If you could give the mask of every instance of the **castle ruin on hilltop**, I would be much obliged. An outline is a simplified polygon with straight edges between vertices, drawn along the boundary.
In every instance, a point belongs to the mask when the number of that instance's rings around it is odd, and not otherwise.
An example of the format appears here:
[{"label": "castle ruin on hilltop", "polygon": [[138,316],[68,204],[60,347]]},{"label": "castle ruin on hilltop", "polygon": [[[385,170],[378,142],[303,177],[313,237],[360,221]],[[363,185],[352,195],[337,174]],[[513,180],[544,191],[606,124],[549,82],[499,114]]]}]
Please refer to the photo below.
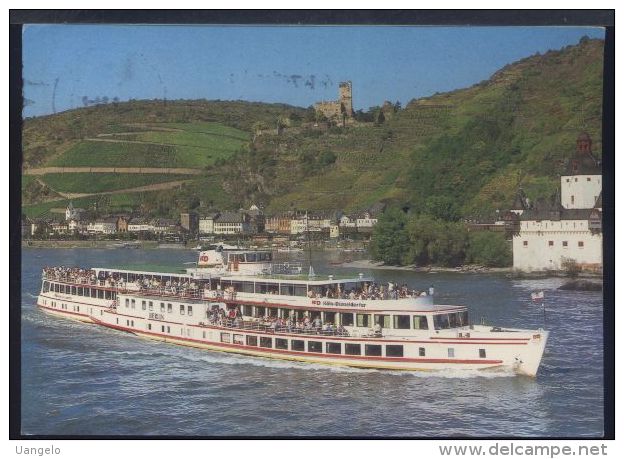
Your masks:
[{"label": "castle ruin on hilltop", "polygon": [[329,120],[336,121],[341,121],[344,125],[348,120],[352,120],[354,115],[352,100],[352,85],[351,81],[348,81],[339,83],[339,99],[336,101],[325,101],[317,102],[314,106],[315,112],[322,115]]}]

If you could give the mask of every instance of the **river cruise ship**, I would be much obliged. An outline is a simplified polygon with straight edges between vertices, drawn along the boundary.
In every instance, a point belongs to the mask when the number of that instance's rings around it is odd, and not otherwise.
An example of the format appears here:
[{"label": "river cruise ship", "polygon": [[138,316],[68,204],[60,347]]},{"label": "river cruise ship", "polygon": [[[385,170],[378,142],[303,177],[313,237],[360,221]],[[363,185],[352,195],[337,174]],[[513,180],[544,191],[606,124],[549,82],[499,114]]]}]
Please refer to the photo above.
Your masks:
[{"label": "river cruise ship", "polygon": [[54,315],[92,323],[156,340],[211,350],[231,352],[253,356],[376,369],[433,371],[453,369],[504,370],[535,377],[548,339],[548,331],[496,327],[471,323],[466,306],[435,304],[433,288],[419,291],[392,284],[380,284],[362,274],[349,277],[302,274],[300,265],[293,263],[273,263],[271,252],[258,250],[217,250],[199,252],[199,259],[195,267],[176,272],[103,268],[86,269],[61,267],[45,268],[37,304],[42,310]]}]

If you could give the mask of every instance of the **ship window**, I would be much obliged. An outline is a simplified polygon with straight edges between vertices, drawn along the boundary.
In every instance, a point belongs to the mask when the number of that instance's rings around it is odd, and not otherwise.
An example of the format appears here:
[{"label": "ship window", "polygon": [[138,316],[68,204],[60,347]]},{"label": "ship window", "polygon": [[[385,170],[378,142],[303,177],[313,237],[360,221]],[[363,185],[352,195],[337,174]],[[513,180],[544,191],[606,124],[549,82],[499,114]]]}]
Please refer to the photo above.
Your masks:
[{"label": "ship window", "polygon": [[231,341],[231,334],[229,333],[222,332],[220,338],[221,338],[221,342],[226,343],[230,343]]},{"label": "ship window", "polygon": [[49,291],[49,282],[45,281],[43,284],[43,291],[44,293]]},{"label": "ship window", "polygon": [[280,294],[283,295],[294,295],[294,285],[290,284],[282,284],[280,287]]},{"label": "ship window", "polygon": [[321,342],[313,341],[308,341],[308,352],[322,353],[322,344]]},{"label": "ship window", "polygon": [[206,332],[204,331],[202,331],[202,338],[205,339],[206,337]]},{"label": "ship window", "polygon": [[484,349],[479,349],[479,357],[482,358],[486,358],[486,350]]},{"label": "ship window", "polygon": [[253,335],[248,335],[246,338],[246,342],[248,346],[257,346],[258,344],[258,337]]},{"label": "ship window", "polygon": [[366,346],[365,344],[365,355],[370,356],[381,356],[382,354],[382,346],[380,345],[371,345],[367,344]]},{"label": "ship window", "polygon": [[109,300],[112,299],[112,293],[110,291],[106,290],[105,293],[105,299]]},{"label": "ship window", "polygon": [[129,320],[125,321],[127,322],[127,326],[131,325],[130,324],[130,321]]},{"label": "ship window", "polygon": [[459,325],[458,315],[455,313],[448,315],[449,320],[450,328],[455,328],[459,326],[460,324]]},{"label": "ship window", "polygon": [[147,326],[149,331],[150,330],[152,329],[152,325],[148,323]]},{"label": "ship window", "polygon": [[134,322],[135,321],[131,320],[131,326],[134,327]]},{"label": "ship window", "polygon": [[523,241],[523,246],[526,247],[528,246],[528,241],[524,240],[526,241]]},{"label": "ship window", "polygon": [[[168,313],[172,313],[172,305],[169,303],[167,306],[167,311]],[[161,303],[161,312],[164,312],[164,303]]]},{"label": "ship window", "polygon": [[125,307],[128,308],[129,308],[129,300],[127,297],[125,300]]},{"label": "ship window", "polygon": [[170,333],[170,326],[167,326],[167,333]]},{"label": "ship window", "polygon": [[332,323],[332,325],[335,321],[335,317],[336,313],[334,312],[323,312],[324,318],[324,323]]},{"label": "ship window", "polygon": [[446,329],[450,328],[449,317],[448,319],[448,314],[437,314],[439,315],[434,315],[434,328],[437,330],[442,329]]},{"label": "ship window", "polygon": [[304,351],[305,349],[305,342],[301,340],[291,340],[291,350],[298,351]]},{"label": "ship window", "polygon": [[266,309],[265,307],[259,306],[257,307],[256,308],[256,317],[264,317]]},{"label": "ship window", "polygon": [[146,301],[144,300],[142,300],[142,310],[146,310]]},{"label": "ship window", "polygon": [[164,334],[165,330],[165,326],[163,326],[165,325],[161,326],[161,330]]},{"label": "ship window", "polygon": [[356,314],[357,326],[360,327],[370,327],[370,315],[368,314]]},{"label": "ship window", "polygon": [[563,241],[562,244],[563,247],[567,247],[568,245],[568,241]]},{"label": "ship window", "polygon": [[100,299],[104,299],[104,292],[102,290],[98,290],[98,298]]},{"label": "ship window", "polygon": [[83,289],[82,287],[78,287],[77,290],[77,295],[82,296],[83,296]]},{"label": "ship window", "polygon": [[184,305],[180,305],[180,315],[184,315],[185,313],[185,307]]},{"label": "ship window", "polygon": [[419,355],[420,357],[424,357],[426,354],[425,348],[423,347],[419,347]]},{"label": "ship window", "polygon": [[414,329],[419,330],[427,330],[428,328],[427,320],[426,316],[415,315],[413,318],[414,325]]},{"label": "ship window", "polygon": [[374,322],[375,324],[379,324],[382,328],[391,328],[391,317],[388,315],[381,315],[378,314],[374,315]]},{"label": "ship window", "polygon": [[240,288],[240,291],[247,293],[254,293],[254,283],[252,282],[243,282]]},{"label": "ship window", "polygon": [[408,315],[395,315],[394,317],[393,315],[394,323],[394,328],[397,329],[410,329],[410,316]]},{"label": "ship window", "polygon": [[[233,337],[233,343],[235,344],[244,345],[245,343],[244,339],[244,335],[240,334],[234,334]],[[205,336],[205,331],[204,334]]]},{"label": "ship window", "polygon": [[354,322],[353,313],[341,313],[340,315],[341,321],[341,325],[346,326],[353,326]]},{"label": "ship window", "polygon": [[387,345],[386,348],[386,356],[389,357],[402,357],[404,356],[403,347],[402,345]]},{"label": "ship window", "polygon": [[250,316],[250,318],[253,314],[253,307],[250,305],[243,305],[242,308],[242,312],[244,316]]},{"label": "ship window", "polygon": [[131,308],[134,309],[135,309],[135,299],[132,299],[131,302]]},{"label": "ship window", "polygon": [[260,339],[260,347],[268,348],[272,348],[273,346],[271,337],[265,337],[261,336]]},{"label": "ship window", "polygon": [[461,320],[461,326],[468,326],[469,324],[469,319],[468,310],[465,310],[458,313],[457,312],[460,322]]},{"label": "ship window", "polygon": [[79,312],[80,310],[80,306],[76,306],[76,311]]},{"label": "ship window", "polygon": [[455,356],[454,348],[449,348],[447,349],[448,357],[450,358],[454,358]]},{"label": "ship window", "polygon": [[582,248],[583,246],[584,248],[584,242],[582,241],[578,241],[578,247]]},{"label": "ship window", "polygon": [[326,344],[326,353],[333,354],[342,354],[341,343],[329,342],[328,342]]},{"label": "ship window", "polygon": [[288,348],[288,341],[287,339],[277,338],[275,340],[275,348],[278,349],[283,349],[287,350]]},{"label": "ship window", "polygon": [[345,346],[345,354],[350,355],[361,355],[361,345],[359,344],[346,343]]},{"label": "ship window", "polygon": [[188,307],[188,316],[192,316],[193,315],[192,311],[192,307],[190,304]]},{"label": "ship window", "polygon": [[149,311],[153,311],[154,310],[154,306],[152,301],[149,301],[148,305]]},{"label": "ship window", "polygon": [[73,286],[71,288],[71,295],[76,295],[76,288],[77,287]]},{"label": "ship window", "polygon": [[97,294],[97,290],[95,289],[91,289],[91,296],[92,298],[96,298]]},{"label": "ship window", "polygon": [[295,285],[295,289],[294,294],[296,296],[300,296],[304,297],[307,296],[307,290],[305,285]]},{"label": "ship window", "polygon": [[554,241],[550,240],[552,241],[548,241],[548,246],[550,247],[554,246]]}]

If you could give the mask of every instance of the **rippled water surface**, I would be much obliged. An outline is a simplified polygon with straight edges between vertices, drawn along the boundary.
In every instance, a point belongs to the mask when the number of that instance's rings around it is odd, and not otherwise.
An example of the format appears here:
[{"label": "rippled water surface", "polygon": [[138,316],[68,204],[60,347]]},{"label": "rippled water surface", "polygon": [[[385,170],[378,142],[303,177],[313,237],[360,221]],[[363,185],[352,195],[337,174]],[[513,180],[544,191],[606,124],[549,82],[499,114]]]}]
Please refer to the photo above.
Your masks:
[{"label": "rippled water surface", "polygon": [[[48,316],[34,307],[43,265],[111,266],[138,262],[179,265],[195,260],[196,252],[179,250],[24,249],[22,272],[22,429],[25,434],[237,435],[408,436],[429,437],[460,436],[601,436],[603,423],[602,294],[593,292],[570,292],[557,290],[561,279],[514,280],[495,274],[416,273],[381,270],[370,271],[378,280],[391,280],[419,288],[435,285],[438,303],[469,304],[474,321],[486,316],[489,323],[506,326],[536,328],[544,326],[542,307],[529,301],[530,291],[544,289],[546,296],[546,324],[551,334],[537,379],[509,375],[453,371],[436,374],[351,369],[239,356],[148,341],[128,334]],[[314,254],[316,272],[342,271],[326,263],[332,255]]]}]

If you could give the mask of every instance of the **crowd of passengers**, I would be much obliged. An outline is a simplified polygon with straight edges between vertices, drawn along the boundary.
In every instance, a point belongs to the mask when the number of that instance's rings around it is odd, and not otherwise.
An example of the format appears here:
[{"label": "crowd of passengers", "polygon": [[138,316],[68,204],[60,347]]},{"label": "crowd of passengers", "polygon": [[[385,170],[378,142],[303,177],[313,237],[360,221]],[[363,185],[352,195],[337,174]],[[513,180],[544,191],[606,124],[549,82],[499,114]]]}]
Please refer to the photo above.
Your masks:
[{"label": "crowd of passengers", "polygon": [[54,280],[79,284],[98,285],[108,287],[123,287],[123,281],[119,275],[115,273],[108,273],[100,272],[98,277],[94,269],[86,269],[78,267],[71,267],[59,266],[57,267],[43,267],[44,277],[49,280]]},{"label": "crowd of passengers", "polygon": [[383,300],[390,299],[411,298],[430,295],[434,295],[433,286],[427,291],[421,291],[408,288],[407,284],[399,285],[395,282],[388,282],[388,284],[378,284],[374,282],[372,283],[365,283],[362,288],[358,289],[353,288],[348,291],[341,292],[339,288],[328,288],[324,290],[323,294],[309,290],[307,296],[310,298],[329,298],[359,300]]},{"label": "crowd of passengers", "polygon": [[348,332],[342,325],[336,326],[329,322],[324,323],[319,316],[312,320],[307,314],[302,319],[298,319],[293,316],[286,318],[281,318],[267,315],[255,321],[250,322],[244,320],[239,308],[231,308],[227,313],[222,309],[216,308],[209,313],[208,319],[209,323],[213,325],[237,328],[252,328],[256,326],[260,326],[270,331],[276,332],[307,333],[324,334],[342,336],[349,336]]},{"label": "crowd of passengers", "polygon": [[203,287],[191,280],[180,281],[178,280],[169,280],[165,281],[150,277],[140,277],[134,282],[140,290],[155,290],[164,293],[176,295],[198,294]]}]

